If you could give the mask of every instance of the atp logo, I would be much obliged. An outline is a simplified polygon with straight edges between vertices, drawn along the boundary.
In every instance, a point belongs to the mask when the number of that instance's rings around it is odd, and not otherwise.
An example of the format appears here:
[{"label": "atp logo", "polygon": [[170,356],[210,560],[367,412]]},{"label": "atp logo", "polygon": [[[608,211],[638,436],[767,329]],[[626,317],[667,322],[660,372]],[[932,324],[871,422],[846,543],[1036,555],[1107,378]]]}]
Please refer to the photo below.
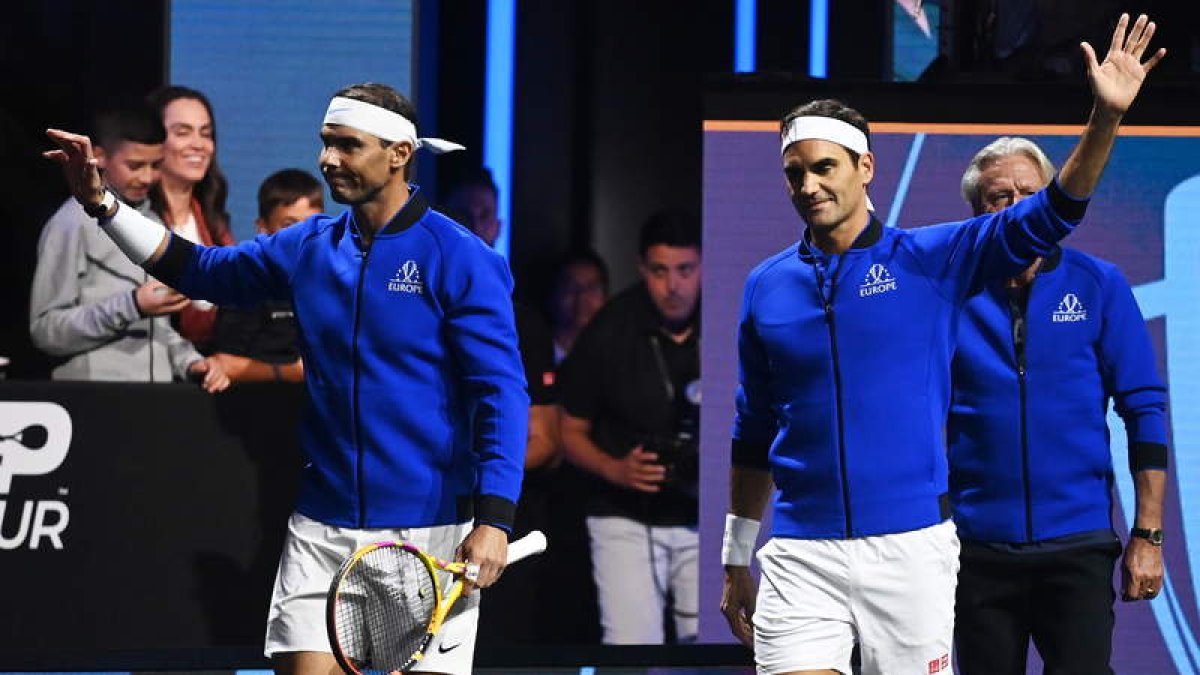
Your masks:
[{"label": "atp logo", "polygon": [[1070,323],[1083,321],[1087,321],[1087,313],[1082,303],[1076,295],[1072,293],[1068,293],[1064,295],[1052,317],[1053,323]]},{"label": "atp logo", "polygon": [[[0,402],[0,496],[9,495],[15,476],[44,476],[58,468],[66,458],[72,437],[72,423],[68,412],[60,405],[48,402]],[[15,528],[8,522],[9,506],[16,504],[7,499],[0,499],[0,550],[13,550],[27,543],[30,549],[38,549],[40,541],[47,538],[54,549],[63,549],[62,535],[69,521],[69,509],[64,502],[57,500],[27,500],[22,503],[19,519]],[[14,529],[16,534],[8,536]]]},{"label": "atp logo", "polygon": [[887,292],[893,291],[897,289],[897,282],[887,269],[883,264],[875,263],[869,268],[865,278],[859,289],[859,293],[860,297],[865,297],[872,296]]},{"label": "atp logo", "polygon": [[388,283],[388,290],[392,292],[420,295],[424,292],[420,269],[416,261],[410,259],[401,265]]}]

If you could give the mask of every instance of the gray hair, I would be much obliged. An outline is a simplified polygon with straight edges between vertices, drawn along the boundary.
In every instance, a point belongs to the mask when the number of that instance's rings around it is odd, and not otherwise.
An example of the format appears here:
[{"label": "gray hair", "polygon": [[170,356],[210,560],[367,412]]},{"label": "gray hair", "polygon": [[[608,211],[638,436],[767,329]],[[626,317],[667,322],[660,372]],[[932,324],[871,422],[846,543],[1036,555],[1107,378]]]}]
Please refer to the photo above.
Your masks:
[{"label": "gray hair", "polygon": [[1024,155],[1038,165],[1043,177],[1047,182],[1052,179],[1056,171],[1055,167],[1038,145],[1028,139],[1021,137],[1000,137],[977,152],[970,162],[961,179],[961,193],[976,214],[982,213],[982,196],[980,192],[980,177],[984,168],[996,161],[1014,155]]}]

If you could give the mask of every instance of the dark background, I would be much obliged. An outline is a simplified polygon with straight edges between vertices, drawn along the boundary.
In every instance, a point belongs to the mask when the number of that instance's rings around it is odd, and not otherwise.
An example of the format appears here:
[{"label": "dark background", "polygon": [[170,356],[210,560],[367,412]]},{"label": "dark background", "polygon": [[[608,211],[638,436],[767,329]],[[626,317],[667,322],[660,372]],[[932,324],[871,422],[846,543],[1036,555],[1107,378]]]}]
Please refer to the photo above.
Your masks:
[{"label": "dark background", "polygon": [[[513,172],[511,259],[520,293],[537,302],[551,264],[569,249],[592,245],[609,261],[617,289],[634,279],[636,230],[650,213],[665,206],[700,213],[701,126],[705,86],[771,89],[771,97],[746,99],[758,117],[773,118],[809,97],[807,0],[758,0],[757,73],[732,78],[734,0],[683,3],[634,0],[523,0],[517,3]],[[0,23],[0,354],[10,357],[9,378],[44,378],[50,366],[30,344],[27,333],[28,290],[40,227],[66,195],[56,168],[40,158],[47,126],[85,130],[92,112],[109,100],[142,94],[165,83],[168,0],[9,0]],[[1200,56],[1198,3],[1172,0],[1010,0],[942,0],[941,56],[922,79],[962,92],[963,109],[973,118],[993,111],[997,121],[1018,117],[1040,122],[1046,96],[1078,103],[1070,122],[1082,121],[1087,99],[1076,53],[1078,39],[1089,38],[1102,54],[1117,11],[1149,11],[1162,26],[1155,41],[1173,52],[1153,76],[1155,88],[1171,82],[1194,84]],[[423,119],[444,136],[480,148],[486,0],[418,1],[418,101]],[[838,85],[880,82],[889,71],[891,3],[879,0],[830,1],[829,82]],[[995,8],[1004,5],[1025,5],[1049,26],[1010,58],[996,59]],[[435,193],[481,160],[470,152],[422,164],[417,178]],[[899,107],[921,107],[921,85],[897,85],[894,96]],[[1181,90],[1194,100],[1194,85]]]}]

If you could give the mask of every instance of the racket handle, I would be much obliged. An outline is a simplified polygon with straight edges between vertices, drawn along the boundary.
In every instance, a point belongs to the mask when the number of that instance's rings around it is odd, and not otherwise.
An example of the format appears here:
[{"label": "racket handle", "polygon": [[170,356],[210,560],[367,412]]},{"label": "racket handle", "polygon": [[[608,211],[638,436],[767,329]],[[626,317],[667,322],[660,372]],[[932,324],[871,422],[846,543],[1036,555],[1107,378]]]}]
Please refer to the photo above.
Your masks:
[{"label": "racket handle", "polygon": [[543,532],[539,530],[535,530],[520,539],[511,543],[508,547],[508,564],[514,563],[532,555],[540,554],[547,548],[547,539]]}]

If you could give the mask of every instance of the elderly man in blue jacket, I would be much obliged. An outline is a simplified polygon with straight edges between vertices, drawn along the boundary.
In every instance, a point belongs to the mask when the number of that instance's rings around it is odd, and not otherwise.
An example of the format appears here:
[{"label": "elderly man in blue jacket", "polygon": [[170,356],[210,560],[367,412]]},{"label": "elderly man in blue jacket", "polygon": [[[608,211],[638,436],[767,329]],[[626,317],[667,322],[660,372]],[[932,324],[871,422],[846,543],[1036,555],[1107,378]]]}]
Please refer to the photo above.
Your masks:
[{"label": "elderly man in blue jacket", "polygon": [[[1113,264],[1074,250],[1059,247],[1012,278],[993,282],[968,301],[959,324],[958,347],[952,367],[953,398],[948,426],[951,498],[962,547],[956,610],[956,645],[962,673],[1023,674],[1031,637],[1049,672],[1110,673],[1114,563],[1122,550],[1112,524],[1114,478],[1105,413],[1110,399],[1126,425],[1129,464],[1136,490],[1136,513],[1122,567],[1123,597],[1127,600],[1152,599],[1162,585],[1162,516],[1167,460],[1166,395],[1146,326],[1128,283]],[[1027,139],[1004,137],[977,152],[962,178],[962,192],[976,214],[999,212],[1041,190],[1054,176],[1054,167],[1039,147]]]}]

